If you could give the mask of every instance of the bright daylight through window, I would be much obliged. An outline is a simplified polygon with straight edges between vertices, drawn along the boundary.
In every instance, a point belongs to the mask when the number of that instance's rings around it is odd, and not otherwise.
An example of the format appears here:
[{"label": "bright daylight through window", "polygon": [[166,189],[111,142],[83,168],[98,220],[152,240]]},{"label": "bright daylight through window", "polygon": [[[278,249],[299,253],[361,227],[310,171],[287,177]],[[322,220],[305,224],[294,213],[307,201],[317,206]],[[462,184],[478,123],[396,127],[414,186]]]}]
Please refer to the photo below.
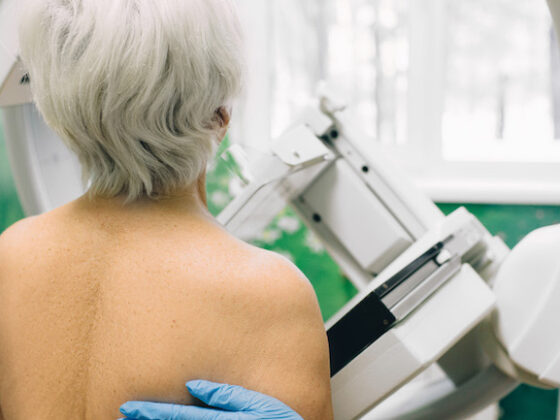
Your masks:
[{"label": "bright daylight through window", "polygon": [[535,161],[560,160],[560,145],[556,140],[560,139],[560,63],[557,43],[549,13],[545,2],[493,0],[448,1],[447,12],[445,109],[443,116],[443,134],[444,156],[451,160],[530,160]]},{"label": "bright daylight through window", "polygon": [[[421,186],[437,200],[506,201],[521,196],[536,202],[560,192],[560,187],[554,180],[560,178],[560,62],[556,40],[546,2],[494,0],[332,0],[274,0],[260,7],[264,19],[259,32],[253,34],[258,40],[255,62],[268,78],[254,87],[252,116],[257,109],[262,129],[258,136],[277,137],[316,96],[318,81],[326,81],[329,87],[342,95],[351,106],[368,140],[382,142],[393,157],[407,168]],[[240,130],[241,137],[252,137]]]}]

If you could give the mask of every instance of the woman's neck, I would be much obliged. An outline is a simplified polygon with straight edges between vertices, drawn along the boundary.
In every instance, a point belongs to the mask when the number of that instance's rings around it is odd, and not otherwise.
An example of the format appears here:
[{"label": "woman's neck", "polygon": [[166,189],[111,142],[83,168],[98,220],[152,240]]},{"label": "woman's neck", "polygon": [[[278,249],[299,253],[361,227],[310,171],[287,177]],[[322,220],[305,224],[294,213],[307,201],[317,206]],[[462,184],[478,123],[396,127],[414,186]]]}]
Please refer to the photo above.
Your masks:
[{"label": "woman's neck", "polygon": [[181,215],[185,216],[190,215],[197,215],[205,217],[210,217],[207,207],[205,185],[205,178],[201,177],[197,182],[190,186],[177,190],[172,193],[165,196],[156,198],[142,197],[131,202],[127,202],[127,197],[123,195],[112,197],[93,196],[90,194],[86,194],[76,201],[77,206],[91,210],[109,212],[113,211],[120,214],[141,215]]}]

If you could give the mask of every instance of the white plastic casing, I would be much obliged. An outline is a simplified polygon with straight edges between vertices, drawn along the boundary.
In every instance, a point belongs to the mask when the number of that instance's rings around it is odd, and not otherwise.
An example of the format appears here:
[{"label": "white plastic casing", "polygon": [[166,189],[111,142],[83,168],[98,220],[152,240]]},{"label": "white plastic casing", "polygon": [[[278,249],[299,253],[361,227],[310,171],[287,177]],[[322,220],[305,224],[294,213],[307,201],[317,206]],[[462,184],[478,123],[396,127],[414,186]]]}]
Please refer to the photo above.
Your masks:
[{"label": "white plastic casing", "polygon": [[365,351],[332,379],[333,403],[336,419],[345,420],[353,419],[366,412],[375,402],[379,402],[434,362],[462,337],[479,323],[493,309],[494,297],[491,291],[470,266],[464,265],[460,273],[447,283],[407,320],[391,330]]},{"label": "white plastic casing", "polygon": [[272,150],[282,161],[291,166],[296,166],[304,164],[311,164],[325,160],[330,153],[327,147],[320,142],[310,128],[304,125],[297,125],[286,132],[272,144]]},{"label": "white plastic casing", "polygon": [[494,319],[494,326],[496,335],[514,363],[523,369],[537,376],[544,385],[556,387],[560,385],[560,225],[537,230],[528,235],[511,253],[500,269],[494,287],[497,300],[497,313]]},{"label": "white plastic casing", "polygon": [[409,236],[360,178],[356,176],[348,163],[343,160],[338,160],[320,177],[315,181],[303,195],[305,202],[319,214],[323,222],[353,256],[364,270],[375,273],[379,273],[412,244],[412,240]]},{"label": "white plastic casing", "polygon": [[32,98],[31,92],[27,83],[21,83],[23,77],[26,73],[19,59],[19,49],[17,25],[18,25],[18,6],[22,3],[15,0],[0,0],[0,106],[6,106],[17,105],[31,102]]},{"label": "white plastic casing", "polygon": [[69,151],[60,139],[46,124],[33,104],[12,106],[2,110],[3,124],[11,166],[18,193],[26,215],[30,216],[49,211],[78,197],[84,193],[84,187],[81,181],[81,170],[78,160],[74,154]]},{"label": "white plastic casing", "polygon": [[[331,379],[335,419],[346,420],[357,418],[382,401],[433,363],[492,312],[496,300],[491,289],[469,265],[464,265],[459,273],[437,291],[418,309],[379,339]],[[331,327],[362,299],[420,255],[433,244],[445,239],[476,219],[463,209],[459,209],[432,229],[399,257],[386,269],[364,290],[327,322],[327,329]]]}]

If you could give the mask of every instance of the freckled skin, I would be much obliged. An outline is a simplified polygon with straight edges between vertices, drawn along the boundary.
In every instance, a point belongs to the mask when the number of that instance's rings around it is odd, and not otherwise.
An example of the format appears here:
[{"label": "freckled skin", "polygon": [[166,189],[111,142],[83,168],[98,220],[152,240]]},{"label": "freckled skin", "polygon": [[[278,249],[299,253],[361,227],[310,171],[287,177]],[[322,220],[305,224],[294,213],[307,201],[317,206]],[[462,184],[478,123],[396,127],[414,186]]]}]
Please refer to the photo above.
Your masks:
[{"label": "freckled skin", "polygon": [[230,236],[207,214],[201,195],[189,194],[157,203],[145,200],[124,207],[120,199],[82,198],[50,213],[18,223],[0,237],[0,416],[7,420],[114,419],[119,417],[118,407],[127,400],[145,400],[193,404],[183,385],[186,381],[199,378],[241,385],[276,397],[293,407],[306,419],[327,419],[331,416],[327,341],[314,293],[304,276],[283,258],[249,246]]}]

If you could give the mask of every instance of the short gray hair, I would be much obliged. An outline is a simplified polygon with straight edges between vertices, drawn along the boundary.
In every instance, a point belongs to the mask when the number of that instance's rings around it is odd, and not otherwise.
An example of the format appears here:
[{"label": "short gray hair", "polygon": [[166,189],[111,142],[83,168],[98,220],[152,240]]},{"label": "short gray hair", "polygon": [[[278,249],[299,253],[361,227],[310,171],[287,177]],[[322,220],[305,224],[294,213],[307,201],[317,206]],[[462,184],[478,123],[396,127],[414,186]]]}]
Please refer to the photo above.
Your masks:
[{"label": "short gray hair", "polygon": [[229,106],[241,89],[244,68],[240,26],[233,0],[31,0],[21,18],[20,37],[22,59],[29,72],[35,101],[45,120],[77,155],[82,165],[84,181],[90,184],[89,193],[112,197],[124,194],[130,202],[144,196],[158,198],[195,182],[205,169],[218,141],[217,137],[221,124],[218,109]]}]

